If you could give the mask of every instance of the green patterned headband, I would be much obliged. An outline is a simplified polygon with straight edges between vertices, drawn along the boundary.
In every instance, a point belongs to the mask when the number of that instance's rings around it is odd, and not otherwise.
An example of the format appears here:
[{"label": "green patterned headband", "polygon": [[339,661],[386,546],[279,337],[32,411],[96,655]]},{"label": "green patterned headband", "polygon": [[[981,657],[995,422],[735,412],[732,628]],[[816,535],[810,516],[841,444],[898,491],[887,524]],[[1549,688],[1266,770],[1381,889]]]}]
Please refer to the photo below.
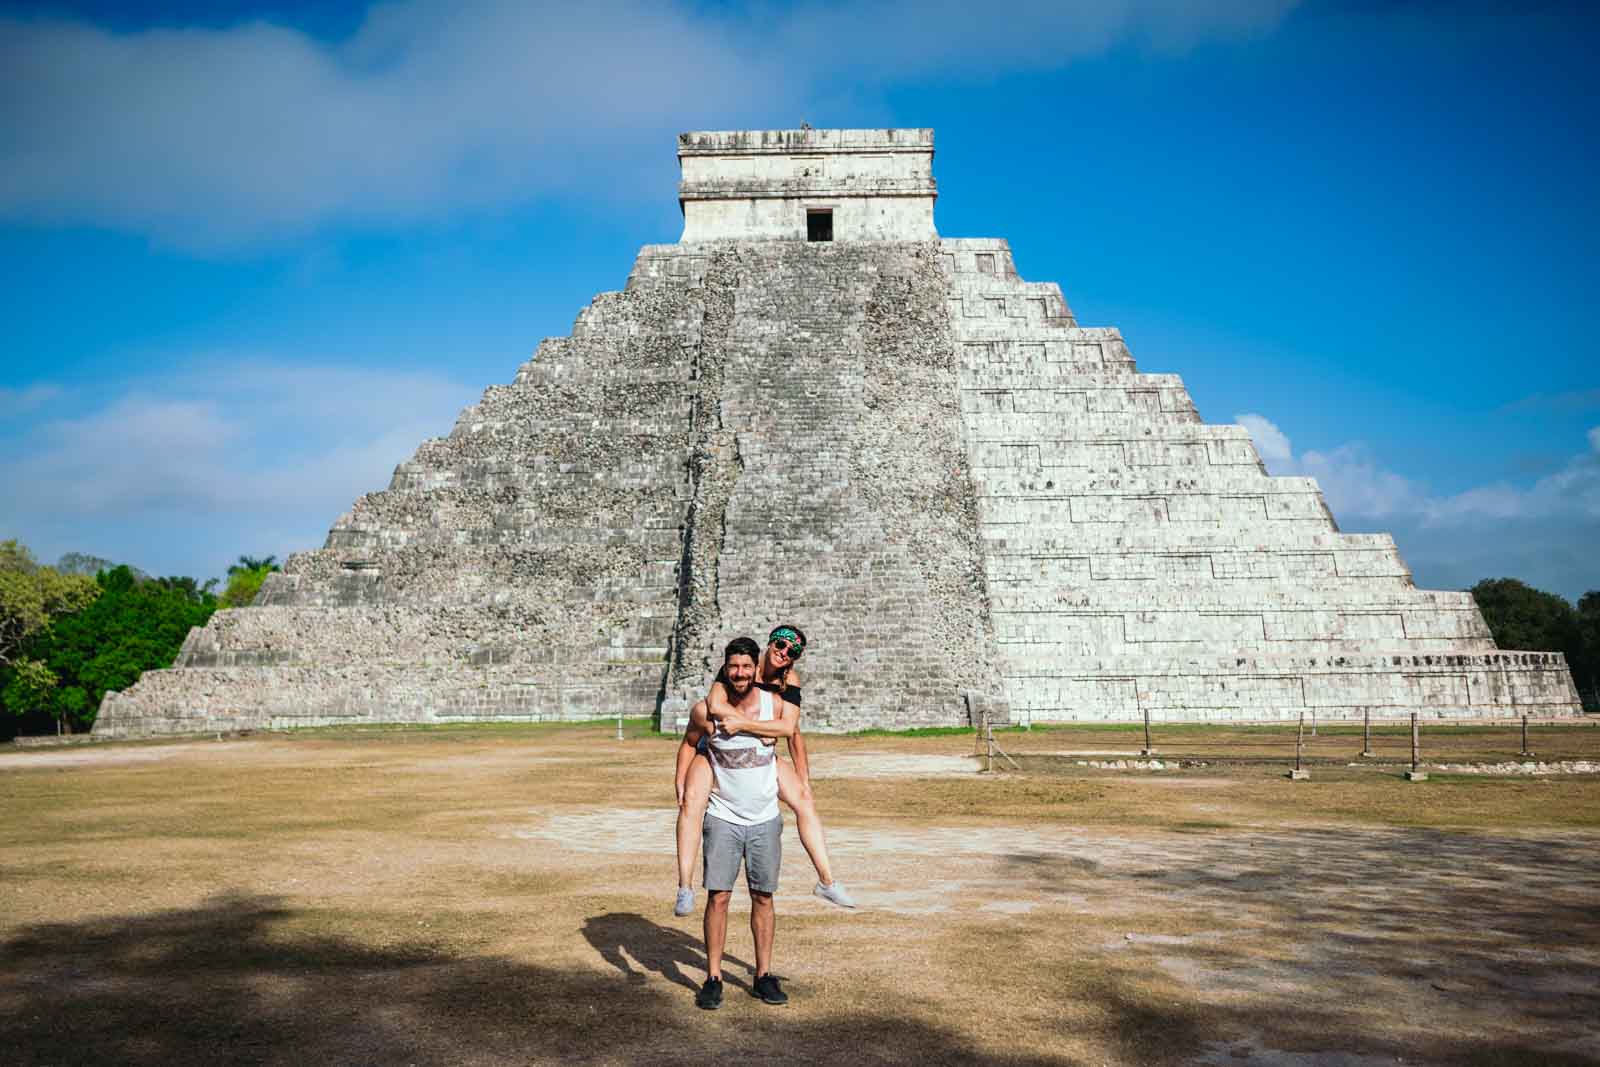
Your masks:
[{"label": "green patterned headband", "polygon": [[783,626],[775,629],[769,634],[769,643],[775,640],[782,639],[787,641],[793,646],[803,649],[806,643],[792,627]]}]

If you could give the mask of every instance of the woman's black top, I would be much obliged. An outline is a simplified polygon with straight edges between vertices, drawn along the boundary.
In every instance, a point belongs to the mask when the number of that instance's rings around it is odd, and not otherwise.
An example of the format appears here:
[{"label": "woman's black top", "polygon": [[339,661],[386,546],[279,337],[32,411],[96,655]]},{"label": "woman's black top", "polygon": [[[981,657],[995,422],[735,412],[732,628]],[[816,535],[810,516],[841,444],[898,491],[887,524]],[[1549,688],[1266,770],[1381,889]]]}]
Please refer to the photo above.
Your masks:
[{"label": "woman's black top", "polygon": [[779,692],[782,700],[799,707],[801,703],[801,690],[799,686],[788,685],[781,688],[776,684],[756,682],[757,687],[769,692]]}]

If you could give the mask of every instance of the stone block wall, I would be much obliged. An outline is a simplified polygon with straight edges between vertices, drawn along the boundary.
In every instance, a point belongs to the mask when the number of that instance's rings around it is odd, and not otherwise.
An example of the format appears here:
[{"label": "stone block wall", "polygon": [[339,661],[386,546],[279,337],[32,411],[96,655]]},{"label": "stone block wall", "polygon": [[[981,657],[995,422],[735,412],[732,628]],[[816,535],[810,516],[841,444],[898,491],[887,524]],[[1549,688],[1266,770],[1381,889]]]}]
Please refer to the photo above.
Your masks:
[{"label": "stone block wall", "polygon": [[805,241],[808,211],[830,212],[833,241],[925,241],[937,238],[933,216],[936,191],[932,173],[933,141],[931,129],[816,130],[692,131],[680,135],[678,149],[681,171],[679,198],[684,217],[683,242],[756,241]]},{"label": "stone block wall", "polygon": [[206,627],[191,634],[173,670],[150,672],[125,693],[107,695],[95,731],[110,737],[333,722],[581,718],[616,712],[646,713],[660,697],[666,653],[678,612],[678,568],[688,496],[687,456],[702,308],[691,280],[641,262],[625,292],[601,294],[579,317],[570,337],[547,340],[510,384],[491,387],[460,415],[449,436],[424,442],[383,491],[366,494],[336,521],[322,549],[291,556],[282,574],[270,576],[252,608],[217,613]]},{"label": "stone block wall", "polygon": [[1003,240],[945,240],[940,245],[961,362],[961,408],[971,452],[994,627],[1013,711],[1021,721],[1159,718],[1174,720],[1285,718],[1304,711],[1330,718],[1423,713],[1444,716],[1576,713],[1580,707],[1560,655],[1498,652],[1469,593],[1418,591],[1389,536],[1341,534],[1313,479],[1269,477],[1243,427],[1205,425],[1177,376],[1140,373],[1117,331],[1081,329],[1056,288],[1021,282]]},{"label": "stone block wall", "polygon": [[[779,621],[796,622],[812,640],[804,665],[807,725],[823,729],[919,725],[964,720],[968,689],[999,697],[977,522],[959,410],[958,375],[936,246],[927,243],[739,244],[714,252],[703,271],[706,304],[726,308],[714,343],[708,328],[705,358],[716,360],[716,405],[698,432],[721,451],[707,458],[685,547],[693,598],[680,623],[679,657],[673,664],[667,720],[703,690],[729,637],[742,633],[761,638]],[[701,258],[704,246],[678,246],[684,258]]]}]

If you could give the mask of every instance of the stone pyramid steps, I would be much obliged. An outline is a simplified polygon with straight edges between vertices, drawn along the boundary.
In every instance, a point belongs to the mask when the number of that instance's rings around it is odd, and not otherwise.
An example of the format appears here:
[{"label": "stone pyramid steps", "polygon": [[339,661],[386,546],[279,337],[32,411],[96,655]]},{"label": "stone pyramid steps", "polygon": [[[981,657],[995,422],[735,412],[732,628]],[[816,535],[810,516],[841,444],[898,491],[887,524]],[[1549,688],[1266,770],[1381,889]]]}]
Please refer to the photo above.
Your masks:
[{"label": "stone pyramid steps", "polygon": [[[1150,707],[1172,717],[1252,717],[1267,709],[1320,708],[1351,715],[1366,702],[1392,708],[1448,706],[1469,714],[1495,709],[1515,687],[1428,678],[1416,682],[1371,653],[1382,649],[1390,658],[1491,652],[1493,644],[1470,596],[1418,590],[1388,536],[1340,534],[1314,479],[1269,477],[1243,427],[1205,425],[1178,376],[1139,373],[1120,333],[1021,320],[998,294],[1018,289],[1011,257],[1001,242],[943,242],[960,363],[963,419],[977,498],[994,632],[1004,660],[1011,706],[1028,718],[1133,718]],[[1552,678],[1535,665],[1527,676],[1534,690]],[[1195,661],[1220,650],[1234,654],[1207,666]],[[1339,658],[1339,670],[1313,665]]]},{"label": "stone pyramid steps", "polygon": [[189,708],[210,706],[209,724],[312,724],[362,718],[389,721],[588,716],[623,705],[649,706],[659,692],[666,649],[676,612],[692,377],[700,304],[678,284],[601,295],[577,317],[572,337],[546,341],[510,384],[492,387],[461,413],[450,436],[428,440],[397,470],[387,490],[365,495],[335,523],[322,550],[297,554],[265,584],[256,608],[219,613],[186,646],[186,669],[148,673],[134,689],[107,701],[108,732],[172,732],[193,726]]},{"label": "stone pyramid steps", "polygon": [[1239,495],[1285,494],[1290,495],[1316,494],[1320,491],[1315,479],[1301,476],[1270,476],[1247,464],[1209,465],[1197,468],[1137,468],[1108,472],[1068,469],[1045,472],[1013,468],[977,468],[972,474],[980,498],[1059,499],[1090,495],[1137,497],[1161,497],[1225,493]]},{"label": "stone pyramid steps", "polygon": [[569,668],[536,670],[522,665],[427,666],[401,667],[358,660],[335,667],[321,664],[196,668],[146,672],[135,689],[120,695],[95,731],[106,737],[153,736],[343,725],[376,722],[431,722],[589,720],[651,705],[660,693],[661,662],[627,663],[582,662],[582,674]]},{"label": "stone pyramid steps", "polygon": [[1332,655],[1256,655],[1226,659],[1144,657],[1053,662],[1049,674],[1031,674],[1026,663],[1016,664],[1013,711],[1021,721],[1067,721],[1111,717],[1128,721],[1148,713],[1157,722],[1249,720],[1291,721],[1303,714],[1321,721],[1402,715],[1413,712],[1447,718],[1468,714],[1512,716],[1522,707],[1537,713],[1548,704],[1548,685],[1543,676],[1554,664],[1547,656],[1478,651],[1452,655],[1347,653]]},{"label": "stone pyramid steps", "polygon": [[[1330,610],[1367,609],[1385,611],[1408,609],[1422,613],[1437,611],[1474,613],[1474,602],[1468,592],[1425,590],[1399,584],[1315,581],[1275,583],[1268,589],[1251,582],[1220,583],[1195,580],[1183,586],[1182,607],[1202,611],[1218,610],[1302,608],[1311,603]],[[1082,584],[1034,582],[995,586],[990,593],[997,612],[1104,610],[1127,612],[1167,610],[1164,605],[1151,605],[1148,583],[1122,582],[1094,582]]]},{"label": "stone pyramid steps", "polygon": [[[564,606],[563,618],[538,621],[499,617],[482,604],[432,605],[427,613],[390,604],[377,607],[261,607],[214,630],[196,628],[188,637],[175,665],[180,668],[320,664],[335,665],[361,660],[401,667],[415,666],[508,664],[545,665],[576,662],[578,652],[561,644],[544,644],[538,639],[553,626],[592,625],[603,617],[576,598]],[[641,615],[607,628],[603,645],[580,653],[610,662],[661,662],[673,619]],[[309,645],[302,638],[307,626],[327,630],[327,640]],[[638,603],[639,598],[622,593],[615,600]]]}]

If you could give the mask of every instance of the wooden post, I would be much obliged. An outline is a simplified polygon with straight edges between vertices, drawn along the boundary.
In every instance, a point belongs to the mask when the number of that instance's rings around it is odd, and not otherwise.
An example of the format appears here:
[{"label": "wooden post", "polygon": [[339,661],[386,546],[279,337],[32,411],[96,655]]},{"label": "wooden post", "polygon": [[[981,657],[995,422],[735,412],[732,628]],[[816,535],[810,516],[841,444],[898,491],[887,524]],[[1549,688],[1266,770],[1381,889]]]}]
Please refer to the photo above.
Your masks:
[{"label": "wooden post", "polygon": [[1317,735],[1317,719],[1315,709],[1311,713],[1311,735],[1314,739]]},{"label": "wooden post", "polygon": [[617,716],[617,730],[616,741],[624,741],[623,726],[623,717],[620,711]]},{"label": "wooden post", "polygon": [[1151,736],[1150,715],[1149,708],[1143,709],[1143,719],[1145,744],[1140,756],[1149,757],[1155,755]]},{"label": "wooden post", "polygon": [[988,771],[992,772],[994,768],[994,759],[995,745],[993,737],[993,724],[986,721],[986,726],[985,733],[987,745],[988,767]]},{"label": "wooden post", "polygon": [[1530,757],[1535,754],[1530,750],[1528,740],[1528,715],[1523,715],[1521,719],[1521,748],[1519,755],[1523,757]]},{"label": "wooden post", "polygon": [[1310,778],[1309,771],[1303,768],[1302,763],[1305,723],[1305,714],[1302,710],[1299,717],[1297,728],[1296,751],[1295,765],[1289,776],[1291,780],[1306,780]]},{"label": "wooden post", "polygon": [[1374,756],[1371,745],[1370,724],[1370,708],[1363,708],[1363,749],[1360,754],[1361,757],[1370,758]]},{"label": "wooden post", "polygon": [[1409,781],[1427,781],[1427,773],[1419,770],[1420,750],[1420,737],[1417,713],[1413,712],[1410,717],[1411,723],[1411,769],[1404,774],[1404,778]]}]

